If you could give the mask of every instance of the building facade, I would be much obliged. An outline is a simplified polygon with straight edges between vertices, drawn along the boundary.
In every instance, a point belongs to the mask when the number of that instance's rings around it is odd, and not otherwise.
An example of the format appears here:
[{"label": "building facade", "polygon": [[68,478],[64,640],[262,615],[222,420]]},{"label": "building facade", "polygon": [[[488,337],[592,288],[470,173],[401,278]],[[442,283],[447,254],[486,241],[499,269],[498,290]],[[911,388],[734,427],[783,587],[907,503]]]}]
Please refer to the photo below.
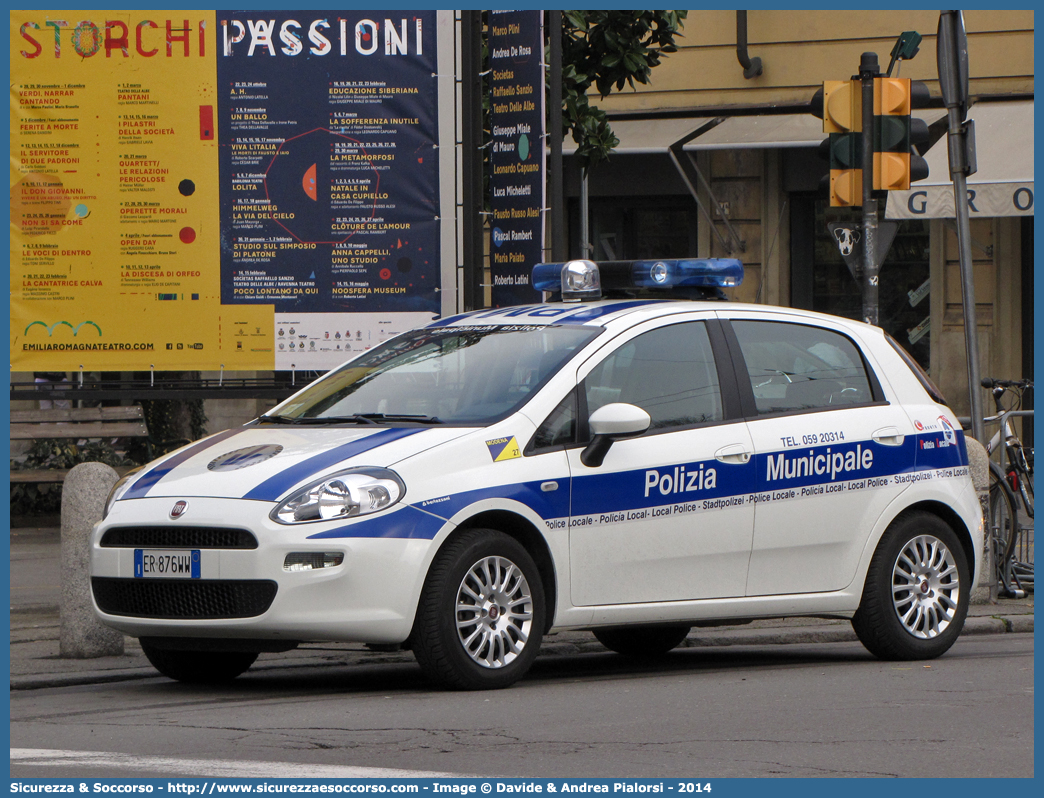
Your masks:
[{"label": "building facade", "polygon": [[[813,309],[859,319],[862,297],[827,226],[830,222],[859,221],[860,208],[832,208],[819,184],[828,167],[817,155],[823,124],[809,112],[809,100],[824,80],[844,80],[857,73],[862,52],[877,52],[884,74],[895,39],[904,31],[917,30],[923,37],[917,57],[898,63],[898,76],[926,82],[933,98],[930,106],[914,112],[930,125],[929,178],[889,197],[885,215],[900,225],[881,272],[880,324],[923,364],[959,414],[967,415],[969,406],[959,262],[946,153],[946,116],[939,87],[935,43],[939,14],[933,11],[707,11],[689,10],[679,48],[653,71],[650,84],[596,101],[607,113],[621,144],[608,163],[593,169],[588,177],[589,237],[594,259],[729,255],[743,260],[747,278],[733,299]],[[969,178],[976,311],[982,375],[1003,378],[1033,377],[1033,11],[968,11],[964,13],[969,45],[971,115],[976,121],[979,172]],[[580,171],[567,165],[571,256],[580,255]],[[761,74],[746,78],[740,58],[761,60]],[[744,54],[739,24],[746,13],[747,48]]]}]

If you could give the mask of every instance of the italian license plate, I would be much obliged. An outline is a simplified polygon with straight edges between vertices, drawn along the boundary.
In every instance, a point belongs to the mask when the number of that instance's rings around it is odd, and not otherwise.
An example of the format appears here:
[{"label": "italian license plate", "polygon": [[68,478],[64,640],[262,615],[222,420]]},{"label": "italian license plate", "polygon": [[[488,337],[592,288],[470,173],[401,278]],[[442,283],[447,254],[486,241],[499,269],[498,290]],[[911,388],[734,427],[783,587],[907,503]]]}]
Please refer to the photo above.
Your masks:
[{"label": "italian license plate", "polygon": [[135,549],[134,554],[134,578],[174,578],[199,579],[201,575],[201,557],[200,550],[181,550]]}]

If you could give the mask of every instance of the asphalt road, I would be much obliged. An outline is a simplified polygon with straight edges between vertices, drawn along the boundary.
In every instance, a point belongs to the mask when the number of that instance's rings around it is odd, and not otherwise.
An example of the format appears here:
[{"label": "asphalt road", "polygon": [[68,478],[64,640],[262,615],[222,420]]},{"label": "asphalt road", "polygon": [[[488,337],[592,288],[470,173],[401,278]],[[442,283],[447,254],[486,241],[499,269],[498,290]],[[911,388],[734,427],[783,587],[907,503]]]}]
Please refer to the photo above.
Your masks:
[{"label": "asphalt road", "polygon": [[926,663],[888,663],[875,660],[857,643],[689,649],[677,650],[655,665],[636,665],[609,653],[539,659],[528,677],[513,688],[499,692],[451,693],[431,690],[414,663],[252,671],[227,688],[198,688],[156,678],[110,684],[18,691],[11,693],[11,777],[336,776],[457,774],[462,776],[573,777],[1028,777],[1033,775],[1033,637],[1027,633],[961,638],[946,657]]}]

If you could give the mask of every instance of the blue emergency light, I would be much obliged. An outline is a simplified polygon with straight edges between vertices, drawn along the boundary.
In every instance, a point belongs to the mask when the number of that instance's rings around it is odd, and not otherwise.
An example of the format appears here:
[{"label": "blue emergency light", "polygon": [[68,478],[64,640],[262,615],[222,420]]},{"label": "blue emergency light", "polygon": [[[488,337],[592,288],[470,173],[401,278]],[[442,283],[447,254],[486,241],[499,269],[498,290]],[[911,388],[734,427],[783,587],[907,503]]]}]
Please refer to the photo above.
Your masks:
[{"label": "blue emergency light", "polygon": [[533,269],[531,283],[534,289],[561,295],[562,300],[568,302],[602,298],[603,289],[610,294],[629,293],[646,290],[697,289],[711,290],[716,293],[718,289],[741,285],[744,275],[743,265],[738,259],[673,259],[593,262],[588,260],[575,260],[562,263],[539,263]]}]

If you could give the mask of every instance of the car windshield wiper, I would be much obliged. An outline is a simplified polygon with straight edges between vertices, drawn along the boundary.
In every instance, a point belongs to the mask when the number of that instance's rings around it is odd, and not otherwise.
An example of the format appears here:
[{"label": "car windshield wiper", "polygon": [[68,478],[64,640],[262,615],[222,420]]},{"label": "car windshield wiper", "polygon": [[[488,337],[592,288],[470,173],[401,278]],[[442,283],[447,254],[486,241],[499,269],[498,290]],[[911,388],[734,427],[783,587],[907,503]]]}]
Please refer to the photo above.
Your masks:
[{"label": "car windshield wiper", "polygon": [[272,423],[305,426],[319,426],[345,423],[368,424],[376,425],[377,421],[362,415],[319,417],[293,417],[278,415],[262,415],[258,420],[263,423]]},{"label": "car windshield wiper", "polygon": [[387,421],[398,421],[415,422],[427,424],[441,424],[445,422],[436,417],[419,414],[395,414],[373,413],[361,413],[347,418],[367,420],[372,422]]},{"label": "car windshield wiper", "polygon": [[383,421],[403,421],[430,424],[439,424],[443,423],[439,418],[423,415],[370,413],[364,413],[345,416],[307,417],[293,417],[278,415],[262,415],[258,420],[263,423],[272,423],[307,426],[309,425],[316,426],[350,423],[375,425]]}]

